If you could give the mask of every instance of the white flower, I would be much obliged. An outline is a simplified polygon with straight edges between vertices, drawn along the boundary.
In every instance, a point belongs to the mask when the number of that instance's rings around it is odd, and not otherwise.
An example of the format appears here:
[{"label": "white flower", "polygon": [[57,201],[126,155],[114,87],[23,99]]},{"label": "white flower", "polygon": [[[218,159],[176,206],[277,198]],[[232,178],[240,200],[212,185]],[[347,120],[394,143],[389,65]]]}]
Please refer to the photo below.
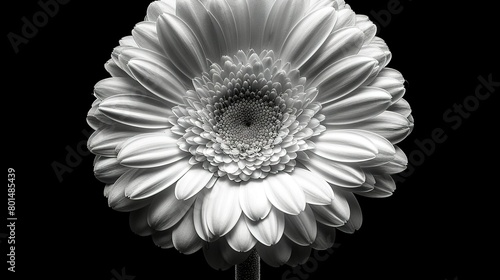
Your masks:
[{"label": "white flower", "polygon": [[95,155],[95,176],[106,184],[105,194],[112,209],[130,212],[130,224],[133,231],[141,235],[152,235],[154,242],[163,248],[173,247],[187,255],[202,248],[210,265],[217,268],[225,268],[243,261],[254,246],[265,263],[275,266],[286,263],[295,265],[308,259],[311,248],[322,250],[333,245],[336,229],[351,233],[360,227],[362,220],[360,207],[354,194],[372,197],[387,197],[395,190],[395,184],[390,175],[405,170],[407,160],[402,150],[395,145],[406,137],[413,128],[410,106],[402,97],[405,93],[403,76],[397,71],[386,67],[392,54],[383,40],[375,36],[376,27],[366,16],[356,15],[343,0],[203,0],[154,1],[148,8],[146,19],[135,26],[131,36],[123,38],[105,67],[112,77],[101,81],[95,86],[96,99],[88,116],[88,123],[96,130],[89,140],[89,148]]}]

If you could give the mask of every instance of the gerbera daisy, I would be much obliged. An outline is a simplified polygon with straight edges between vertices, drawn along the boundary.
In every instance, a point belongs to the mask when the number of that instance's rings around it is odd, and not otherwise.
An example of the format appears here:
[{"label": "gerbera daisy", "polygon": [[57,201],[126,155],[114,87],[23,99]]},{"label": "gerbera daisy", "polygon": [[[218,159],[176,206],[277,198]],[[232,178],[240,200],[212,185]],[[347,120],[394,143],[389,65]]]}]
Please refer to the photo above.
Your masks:
[{"label": "gerbera daisy", "polygon": [[130,212],[130,227],[139,235],[152,235],[153,241],[162,248],[174,247],[182,253],[190,254],[202,249],[209,264],[216,268],[226,268],[244,261],[253,250],[269,265],[298,264],[307,261],[311,249],[323,250],[333,246],[336,229],[350,233],[362,226],[361,210],[355,195],[386,198],[395,190],[395,184],[390,175],[403,171],[408,163],[405,153],[395,145],[412,131],[413,121],[409,104],[402,98],[405,92],[403,76],[397,71],[386,67],[391,59],[391,53],[384,41],[376,36],[376,27],[366,16],[358,15],[342,0],[166,0],[150,3],[145,21],[136,24],[131,36],[123,37],[105,67],[112,76],[97,83],[94,93],[96,99],[88,115],[88,123],[96,130],[88,142],[89,149],[96,155],[94,171],[97,178],[106,184],[104,193],[113,210]]}]

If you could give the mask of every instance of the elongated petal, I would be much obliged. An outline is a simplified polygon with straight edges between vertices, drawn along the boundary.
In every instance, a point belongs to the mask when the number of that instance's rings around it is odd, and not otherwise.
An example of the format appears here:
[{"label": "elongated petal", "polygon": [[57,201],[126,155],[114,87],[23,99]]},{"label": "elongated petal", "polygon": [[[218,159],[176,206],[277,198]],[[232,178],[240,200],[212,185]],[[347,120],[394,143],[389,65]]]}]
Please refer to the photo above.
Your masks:
[{"label": "elongated petal", "polygon": [[262,45],[264,30],[267,19],[275,0],[246,0],[248,7],[250,16],[251,36],[251,43],[250,47],[254,49],[256,53],[260,53],[263,50]]},{"label": "elongated petal", "polygon": [[343,9],[338,11],[338,19],[334,27],[334,30],[338,30],[346,27],[350,27],[355,26],[356,20],[356,14],[350,9]]},{"label": "elongated petal", "polygon": [[118,154],[118,159],[122,165],[130,167],[141,168],[148,168],[166,165],[172,163],[188,156],[189,154],[179,149],[177,145],[178,136],[175,135],[170,132],[161,132],[157,133],[153,133],[141,134],[131,138],[124,142]]},{"label": "elongated petal", "polygon": [[110,119],[118,123],[137,128],[156,129],[167,128],[171,126],[168,120],[171,114],[164,104],[157,100],[146,96],[126,95],[116,95],[108,98],[99,104],[99,111],[101,112]]},{"label": "elongated petal", "polygon": [[250,180],[246,182],[242,182],[240,185],[239,195],[240,205],[242,210],[248,218],[254,221],[265,218],[269,213],[272,206],[267,197],[266,194],[264,185],[269,184],[265,178],[264,180]]},{"label": "elongated petal", "polygon": [[293,215],[297,215],[302,211],[304,211],[306,205],[304,192],[301,187],[299,187],[289,174],[281,172],[277,174],[268,176],[265,180],[268,182],[264,186],[265,192],[268,199],[276,208],[287,214]]},{"label": "elongated petal", "polygon": [[286,264],[291,266],[295,266],[299,265],[304,264],[308,261],[311,255],[311,247],[309,246],[302,246],[292,242],[290,242],[290,244],[292,248],[292,252],[290,257]]},{"label": "elongated petal", "polygon": [[273,207],[268,215],[264,219],[257,221],[251,221],[250,219],[246,219],[247,226],[249,230],[256,239],[261,243],[267,246],[275,245],[281,238],[284,232],[285,223],[284,216],[283,212],[280,211]]},{"label": "elongated petal", "polygon": [[137,134],[137,132],[121,130],[111,127],[105,127],[96,131],[92,134],[88,141],[88,148],[92,153],[109,157],[115,157],[116,155],[115,149],[120,143],[124,142]]},{"label": "elongated petal", "polygon": [[218,179],[210,193],[209,196],[207,212],[207,222],[209,230],[216,236],[224,236],[235,226],[241,214],[241,209],[239,201],[239,185],[225,177]]},{"label": "elongated petal", "polygon": [[322,71],[318,75],[309,85],[311,87],[315,87],[319,89],[320,93],[317,98],[316,101],[323,103],[327,103],[342,97],[356,89],[366,81],[378,63],[375,59],[361,56],[353,55],[340,60]]},{"label": "elongated petal", "polygon": [[333,64],[341,59],[358,53],[363,43],[364,36],[362,31],[354,27],[347,27],[336,31],[329,35],[329,36],[317,52],[300,68],[301,74],[307,77],[312,78],[316,77],[322,70]]},{"label": "elongated petal", "polygon": [[[238,34],[236,23],[236,19],[234,18],[232,10],[230,6],[226,0],[208,0],[206,4],[207,8],[213,16],[213,28],[220,29],[225,39],[224,42],[219,42],[221,50],[220,55],[222,52],[226,47],[228,53],[230,53],[238,51],[238,40],[239,36],[245,36],[245,34]],[[214,38],[210,38],[210,40],[215,41]]]},{"label": "elongated petal", "polygon": [[369,131],[365,130],[353,129],[349,129],[350,132],[357,134],[369,139],[377,148],[378,150],[377,156],[374,158],[360,163],[360,166],[365,167],[370,167],[382,165],[387,163],[394,159],[396,152],[394,145],[382,136],[376,133]]},{"label": "elongated petal", "polygon": [[344,193],[340,192],[335,192],[335,198],[330,205],[311,205],[311,209],[314,211],[315,217],[317,221],[331,227],[338,227],[344,225],[350,217],[350,209],[349,204],[346,198]]},{"label": "elongated petal", "polygon": [[113,77],[102,80],[96,84],[94,88],[94,92],[97,98],[104,100],[112,96],[122,94],[150,95],[151,93],[136,81],[129,77]]},{"label": "elongated petal", "polygon": [[213,242],[203,244],[203,252],[206,260],[209,265],[213,268],[219,270],[226,270],[234,265],[227,262],[223,255],[224,246],[223,242],[227,242],[222,238],[221,238]]},{"label": "elongated petal", "polygon": [[340,99],[335,101],[328,105],[323,107],[321,113],[325,115],[326,117],[324,124],[339,124],[354,123],[374,117],[383,112],[390,106],[391,96],[388,92],[380,88],[366,87],[361,87]]},{"label": "elongated petal", "polygon": [[210,198],[208,194],[212,191],[210,190],[203,190],[195,197],[196,201],[194,207],[194,211],[193,216],[195,229],[199,237],[205,241],[210,242],[217,238],[213,234],[208,228],[207,219],[208,201]]},{"label": "elongated petal", "polygon": [[399,173],[405,170],[407,166],[408,162],[408,159],[404,152],[398,146],[394,146],[395,150],[394,158],[390,161],[381,165],[378,165],[374,167],[368,168],[367,170],[375,175],[388,174],[394,174]]},{"label": "elongated petal", "polygon": [[314,153],[328,159],[343,162],[359,162],[369,160],[375,158],[378,153],[378,149],[369,139],[358,134],[353,133],[348,130],[343,131],[341,130],[328,130],[314,139],[315,146]]},{"label": "elongated petal", "polygon": [[156,23],[149,21],[147,22],[141,22],[137,24],[132,31],[133,38],[139,47],[150,50],[159,54],[164,54],[163,49],[158,41],[158,37],[156,27]]},{"label": "elongated petal", "polygon": [[392,104],[396,103],[399,100],[404,96],[405,92],[404,84],[399,80],[395,78],[391,77],[387,77],[379,76],[373,80],[370,84],[371,87],[376,87],[381,88],[387,91],[392,96],[391,103]]},{"label": "elongated petal", "polygon": [[356,26],[361,29],[364,33],[365,37],[365,45],[369,44],[375,36],[377,29],[374,23],[369,20],[368,16],[364,15],[356,15]]},{"label": "elongated petal", "polygon": [[138,210],[134,211],[129,214],[129,224],[132,231],[137,234],[141,236],[147,236],[151,235],[154,231],[149,225],[147,221],[147,218],[149,207],[145,207]]},{"label": "elongated petal", "polygon": [[175,196],[180,200],[185,200],[189,199],[197,194],[201,190],[208,185],[211,181],[215,180],[214,174],[206,170],[199,164],[190,169],[177,183],[175,187]]},{"label": "elongated petal", "polygon": [[259,255],[264,262],[269,265],[274,267],[278,267],[286,263],[289,259],[291,255],[292,251],[292,247],[290,241],[286,238],[282,238],[278,243],[271,246],[266,246],[258,243],[256,247]]},{"label": "elongated petal", "polygon": [[234,227],[226,236],[227,241],[230,247],[234,250],[238,252],[247,252],[251,250],[255,245],[257,241],[251,233],[247,225],[245,216],[241,215],[237,223]]},{"label": "elongated petal", "polygon": [[207,67],[203,48],[196,36],[186,22],[182,20],[177,16],[165,13],[158,18],[157,26],[159,41],[168,57],[174,64],[179,69],[187,76],[191,78],[199,76],[202,72],[207,71]]},{"label": "elongated petal", "polygon": [[290,240],[299,245],[307,246],[313,243],[316,238],[317,231],[315,215],[309,205],[306,205],[305,210],[298,215],[293,216],[291,215],[285,215],[285,229],[284,233]]},{"label": "elongated petal", "polygon": [[203,244],[203,240],[199,238],[196,232],[194,227],[193,214],[193,208],[192,206],[184,216],[181,221],[177,224],[173,230],[172,235],[172,242],[175,248],[179,251],[184,254],[191,254],[197,251],[202,248]]},{"label": "elongated petal", "polygon": [[115,182],[122,174],[123,174],[130,169],[124,166],[120,165],[117,159],[112,157],[97,156],[94,165],[94,174],[97,179],[102,182],[107,184],[111,184]]},{"label": "elongated petal", "polygon": [[300,167],[296,167],[294,171],[291,174],[292,177],[297,184],[299,186],[303,189],[305,197],[306,202],[310,204],[321,205],[326,205],[330,204],[334,198],[334,194],[331,188],[325,180],[319,178],[309,171]]},{"label": "elongated petal", "polygon": [[359,193],[359,195],[368,197],[373,198],[384,198],[388,197],[392,195],[396,188],[396,185],[393,179],[390,175],[374,175],[375,180],[374,189],[368,192]]},{"label": "elongated petal", "polygon": [[346,224],[338,228],[340,230],[347,233],[352,233],[360,228],[362,224],[363,218],[360,205],[359,204],[354,194],[348,192],[344,192],[344,196],[345,196],[349,205],[350,211],[350,215],[349,219]]},{"label": "elongated petal", "polygon": [[188,159],[184,159],[161,167],[142,169],[137,169],[137,171],[134,178],[123,184],[127,184],[125,194],[132,199],[139,199],[149,197],[154,195],[169,187],[179,179],[192,167],[189,163]]},{"label": "elongated petal", "polygon": [[150,226],[154,229],[158,231],[162,231],[170,228],[177,224],[181,220],[191,207],[195,201],[194,199],[186,200],[178,200],[175,196],[174,192],[174,188],[167,188],[167,189],[157,194],[153,199],[149,208],[148,217],[147,219]]},{"label": "elongated petal", "polygon": [[333,227],[328,226],[322,223],[317,223],[317,233],[316,238],[312,245],[310,246],[314,249],[319,250],[325,250],[333,246],[335,242],[336,234],[336,229]]},{"label": "elongated petal", "polygon": [[154,232],[152,235],[152,239],[155,244],[159,247],[163,249],[166,249],[173,248],[172,236],[172,232],[173,230],[171,227],[170,229],[166,229],[168,230]]},{"label": "elongated petal", "polygon": [[336,14],[334,8],[325,8],[311,13],[303,18],[292,30],[285,40],[281,49],[280,54],[281,59],[291,63],[292,67],[299,68],[318,50],[328,37],[334,26],[336,19]]},{"label": "elongated petal", "polygon": [[158,18],[161,14],[166,13],[175,14],[176,7],[175,9],[175,7],[176,1],[172,0],[174,1],[154,1],[148,6],[147,11],[147,15],[146,19],[149,21],[156,22]]},{"label": "elongated petal", "polygon": [[250,49],[251,37],[247,35],[251,33],[251,23],[249,9],[248,5],[246,0],[231,0],[227,1],[232,11],[236,26],[237,30],[238,37],[238,41],[237,45],[239,49],[244,50]]},{"label": "elongated petal", "polygon": [[275,1],[273,6],[267,19],[263,37],[263,47],[270,50],[279,50],[283,44],[287,36],[294,26],[303,16],[309,4],[309,1],[299,0],[291,0],[289,1]]},{"label": "elongated petal", "polygon": [[412,111],[409,102],[402,98],[396,102],[391,105],[387,110],[390,111],[397,113],[407,118],[409,117]]},{"label": "elongated petal", "polygon": [[109,207],[117,211],[126,212],[134,211],[144,207],[149,204],[151,200],[149,198],[138,200],[132,200],[126,196],[125,190],[127,185],[128,181],[132,180],[137,172],[136,170],[129,170],[122,175],[108,190],[107,194]]},{"label": "elongated petal", "polygon": [[365,175],[361,168],[347,165],[343,163],[335,162],[319,156],[311,152],[306,152],[310,160],[308,161],[301,161],[311,172],[319,176],[324,179],[328,182],[337,186],[349,188],[355,188],[360,186],[364,183],[365,179]]},{"label": "elongated petal", "polygon": [[158,64],[144,60],[132,59],[128,64],[129,69],[136,79],[146,88],[161,99],[169,102],[174,106],[183,102],[182,96],[185,94],[186,90],[183,84],[176,78],[174,74]]}]

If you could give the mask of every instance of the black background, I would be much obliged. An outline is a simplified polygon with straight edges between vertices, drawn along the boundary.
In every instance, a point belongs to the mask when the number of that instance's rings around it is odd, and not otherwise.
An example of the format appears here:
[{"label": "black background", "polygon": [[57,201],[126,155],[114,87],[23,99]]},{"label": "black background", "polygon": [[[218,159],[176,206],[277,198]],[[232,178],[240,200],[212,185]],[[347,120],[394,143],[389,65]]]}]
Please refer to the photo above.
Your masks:
[{"label": "black background", "polygon": [[[434,129],[443,129],[447,140],[436,145],[435,149],[414,165],[414,172],[401,183],[393,196],[386,199],[360,199],[365,221],[361,229],[353,235],[338,233],[339,246],[326,260],[309,262],[307,279],[461,279],[484,279],[496,274],[498,233],[497,227],[498,163],[497,113],[499,88],[458,123],[445,120],[443,114],[465,100],[473,102],[479,76],[500,81],[498,45],[498,22],[492,5],[484,1],[462,4],[457,1],[422,1],[400,0],[402,10],[387,22],[379,34],[388,44],[393,54],[390,66],[402,72],[408,82],[406,99],[411,103],[415,120],[415,131],[400,145],[408,156],[420,149],[415,142],[430,138]],[[31,18],[40,8],[36,1],[8,1],[3,8],[2,71],[4,120],[2,135],[6,166],[16,169],[16,276],[47,277],[51,279],[118,279],[112,272],[122,273],[122,268],[136,279],[192,279],[201,273],[204,277],[219,279],[234,279],[233,271],[218,272],[207,265],[201,252],[188,256],[178,253],[175,249],[163,250],[156,247],[149,237],[140,237],[132,233],[128,226],[128,215],[111,210],[102,194],[104,185],[95,179],[92,172],[93,155],[83,156],[70,173],[64,173],[60,183],[51,165],[55,162],[66,164],[67,148],[76,149],[88,139],[84,132],[90,130],[84,119],[93,100],[92,91],[95,83],[108,76],[103,67],[120,38],[129,34],[135,23],[143,20],[149,1],[87,1],[73,0],[61,6],[59,12],[15,53],[7,37],[9,31],[20,35],[24,17]],[[372,14],[386,9],[390,0],[365,1],[351,0],[350,4],[357,13]],[[297,275],[282,276],[291,267],[272,268],[262,264],[262,279],[302,279]],[[6,239],[1,239],[1,270],[11,279],[14,274],[7,271],[6,256],[8,252]],[[7,208],[5,188],[3,206]],[[8,230],[2,225],[0,234]]]}]

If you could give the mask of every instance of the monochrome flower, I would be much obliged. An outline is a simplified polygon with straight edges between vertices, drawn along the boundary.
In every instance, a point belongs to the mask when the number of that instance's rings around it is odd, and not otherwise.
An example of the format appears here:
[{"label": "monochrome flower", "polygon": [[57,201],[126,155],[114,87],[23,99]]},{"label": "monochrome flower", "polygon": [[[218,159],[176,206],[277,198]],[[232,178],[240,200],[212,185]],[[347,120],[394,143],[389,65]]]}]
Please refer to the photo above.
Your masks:
[{"label": "monochrome flower", "polygon": [[395,191],[395,184],[390,175],[403,171],[408,163],[404,152],[396,145],[411,132],[413,125],[410,106],[404,99],[404,79],[398,71],[387,67],[392,54],[383,40],[376,36],[376,27],[366,16],[358,15],[342,0],[165,0],[150,3],[145,21],[136,24],[131,36],[124,37],[105,66],[111,77],[97,83],[94,92],[96,99],[87,117],[89,125],[96,130],[88,142],[88,147],[96,156],[94,167],[95,177],[106,184],[104,193],[113,210],[130,212],[130,227],[139,235],[152,235],[153,241],[162,248],[174,248],[189,255],[202,248],[209,264],[216,268],[226,268],[242,262],[254,247],[265,262],[273,266],[285,264],[295,265],[307,261],[311,249],[325,250],[333,245],[336,229],[350,233],[361,227],[362,213],[355,195],[371,197],[388,197]]}]

